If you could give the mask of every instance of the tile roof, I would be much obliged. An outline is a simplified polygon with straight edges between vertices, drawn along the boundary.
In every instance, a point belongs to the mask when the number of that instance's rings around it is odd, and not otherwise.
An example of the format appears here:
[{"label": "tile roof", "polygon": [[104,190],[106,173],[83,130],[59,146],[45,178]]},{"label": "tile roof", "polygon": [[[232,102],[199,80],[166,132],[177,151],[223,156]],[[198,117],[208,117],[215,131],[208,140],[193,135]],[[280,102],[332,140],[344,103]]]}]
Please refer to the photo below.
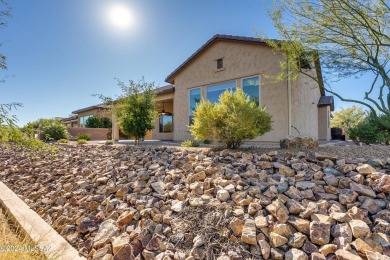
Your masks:
[{"label": "tile roof", "polygon": [[267,44],[263,39],[251,37],[236,36],[230,35],[216,34],[218,35],[215,35],[204,44],[196,51],[186,60],[169,75],[166,77],[165,81],[169,83],[174,83],[174,81],[173,77],[181,70],[191,61],[194,59],[201,53],[209,46],[213,43],[217,41],[225,41],[238,42],[249,43],[254,44],[267,45]]},{"label": "tile roof", "polygon": [[108,109],[112,106],[103,103],[101,104],[95,105],[80,109],[72,112],[72,114],[78,114],[78,113],[90,110],[97,108],[104,109]]},{"label": "tile roof", "polygon": [[73,116],[65,118],[62,118],[61,121],[64,122],[76,120],[78,119],[78,116],[76,115]]},{"label": "tile roof", "polygon": [[168,85],[154,89],[154,93],[157,95],[163,94],[170,93],[174,92],[175,90],[174,86],[170,84],[171,85]]},{"label": "tile roof", "polygon": [[[72,112],[73,114],[77,114],[82,112],[98,108],[103,109],[108,109],[112,106],[104,103],[101,104],[99,104],[83,108],[77,110]],[[157,88],[153,90],[156,95],[171,93],[175,91],[174,87],[172,84]]]},{"label": "tile roof", "polygon": [[317,105],[318,107],[327,106],[331,106],[331,111],[334,111],[334,97],[332,96],[321,96],[319,100]]}]

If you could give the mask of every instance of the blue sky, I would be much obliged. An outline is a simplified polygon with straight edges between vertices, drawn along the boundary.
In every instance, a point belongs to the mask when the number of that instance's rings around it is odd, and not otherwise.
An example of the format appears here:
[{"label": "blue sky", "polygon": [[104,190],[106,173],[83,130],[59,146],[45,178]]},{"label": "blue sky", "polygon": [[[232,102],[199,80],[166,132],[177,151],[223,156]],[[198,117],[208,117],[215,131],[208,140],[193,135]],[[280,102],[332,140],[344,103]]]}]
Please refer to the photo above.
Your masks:
[{"label": "blue sky", "polygon": [[[24,105],[13,113],[19,118],[19,126],[39,118],[67,117],[72,111],[101,102],[91,95],[96,93],[111,96],[119,94],[120,90],[116,84],[116,78],[125,81],[130,79],[137,80],[144,76],[147,82],[154,82],[160,86],[166,85],[163,79],[205,42],[215,34],[228,34],[244,36],[255,36],[262,32],[273,38],[277,38],[276,32],[266,14],[265,5],[268,1],[258,0],[247,0],[243,1],[233,0],[137,0],[132,1],[100,0],[36,0],[34,1],[7,1],[12,8],[7,27],[1,29],[1,43],[0,52],[7,56],[8,71],[1,71],[2,75],[13,75],[0,88],[0,103],[20,102]],[[132,22],[129,28],[125,30],[118,29],[108,20],[108,13],[111,7],[117,4],[126,5],[132,14]],[[342,82],[354,88],[346,88],[341,92],[356,95],[356,88],[365,80]],[[336,102],[336,106],[340,106],[340,102]]]}]

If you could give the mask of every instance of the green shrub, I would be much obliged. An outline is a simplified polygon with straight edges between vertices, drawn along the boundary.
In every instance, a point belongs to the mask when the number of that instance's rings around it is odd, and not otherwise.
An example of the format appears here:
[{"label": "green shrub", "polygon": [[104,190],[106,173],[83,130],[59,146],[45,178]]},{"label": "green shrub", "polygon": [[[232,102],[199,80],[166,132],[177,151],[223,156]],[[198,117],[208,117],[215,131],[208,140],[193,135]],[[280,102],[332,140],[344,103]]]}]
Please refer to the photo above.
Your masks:
[{"label": "green shrub", "polygon": [[82,145],[87,143],[87,140],[83,139],[78,139],[77,142],[77,144]]},{"label": "green shrub", "polygon": [[239,147],[244,139],[252,139],[265,133],[271,130],[271,116],[265,110],[265,108],[261,108],[246,95],[241,88],[237,88],[236,92],[226,91],[219,97],[219,102],[214,104],[207,100],[201,100],[198,104],[194,113],[194,121],[189,130],[196,140],[209,140],[218,141],[226,144],[228,148],[234,149]]},{"label": "green shrub", "polygon": [[90,128],[110,128],[112,127],[112,123],[110,119],[106,117],[100,117],[96,115],[95,115],[88,118],[85,123],[85,127]]},{"label": "green shrub", "polygon": [[76,140],[84,139],[85,140],[90,140],[91,135],[86,133],[87,134],[79,134],[75,136]]},{"label": "green shrub", "polygon": [[68,139],[68,133],[65,126],[61,124],[55,123],[53,123],[43,128],[42,132],[45,139],[46,140],[51,140]]},{"label": "green shrub", "polygon": [[390,144],[390,119],[388,116],[384,115],[377,117],[373,115],[369,115],[365,120],[353,128],[349,129],[349,137],[351,140],[358,141],[368,144],[374,144],[381,143]]},{"label": "green shrub", "polygon": [[67,139],[60,139],[56,142],[61,143],[69,143],[69,140]]},{"label": "green shrub", "polygon": [[210,144],[211,142],[211,141],[206,139],[206,140],[203,141],[204,144]]},{"label": "green shrub", "polygon": [[107,140],[105,143],[105,145],[113,145],[114,143],[115,142],[111,140]]},{"label": "green shrub", "polygon": [[186,140],[182,142],[181,145],[183,147],[199,147],[199,143],[196,142],[191,140]]},{"label": "green shrub", "polygon": [[[33,138],[35,134],[41,134],[45,135],[44,131],[45,129],[46,128],[54,124],[55,125],[62,125],[61,120],[57,118],[58,119],[52,118],[54,119],[47,119],[41,118],[37,120],[32,122],[28,122],[26,125],[21,128],[21,130],[29,136]],[[48,140],[53,140],[49,138]]]}]

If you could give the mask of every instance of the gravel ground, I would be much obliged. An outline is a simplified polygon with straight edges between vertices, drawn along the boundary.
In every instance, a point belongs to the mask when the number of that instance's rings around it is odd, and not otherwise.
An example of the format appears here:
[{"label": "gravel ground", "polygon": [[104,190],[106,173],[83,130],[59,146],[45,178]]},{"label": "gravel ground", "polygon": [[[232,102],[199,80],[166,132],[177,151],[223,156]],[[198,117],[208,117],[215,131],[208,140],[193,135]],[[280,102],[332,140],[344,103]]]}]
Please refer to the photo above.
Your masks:
[{"label": "gravel ground", "polygon": [[[385,160],[390,158],[390,145],[368,145],[358,146],[351,142],[347,143],[343,142],[336,143],[328,142],[325,143],[321,144],[319,148],[314,152],[329,154],[329,155],[338,156],[339,158],[348,159],[364,158],[365,159],[380,159]],[[207,145],[201,144],[201,147],[181,147],[179,143],[172,141],[160,141],[158,142],[145,142],[140,145],[145,146],[160,146],[173,147],[177,149],[183,149],[191,151],[204,150],[224,150],[223,146],[219,146]],[[257,152],[262,151],[267,152],[276,150],[282,153],[287,151],[284,149],[280,149],[278,144],[258,144],[254,145],[248,144],[244,144],[240,150],[243,151],[252,151]],[[120,142],[114,146],[121,146],[126,145],[133,146],[133,143]],[[90,140],[89,144],[97,145],[101,145],[105,142],[91,141]],[[298,152],[298,150],[293,150],[293,152]]]}]

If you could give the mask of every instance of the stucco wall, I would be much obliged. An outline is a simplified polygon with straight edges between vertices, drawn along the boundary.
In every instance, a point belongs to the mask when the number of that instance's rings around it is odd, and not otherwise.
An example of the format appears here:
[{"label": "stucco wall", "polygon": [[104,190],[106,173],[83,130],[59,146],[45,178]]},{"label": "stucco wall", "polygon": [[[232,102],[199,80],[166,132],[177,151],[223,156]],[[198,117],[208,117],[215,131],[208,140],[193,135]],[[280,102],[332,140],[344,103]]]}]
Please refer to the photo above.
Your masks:
[{"label": "stucco wall", "polygon": [[[207,49],[180,72],[175,76],[175,96],[174,109],[175,113],[174,122],[174,140],[180,140],[193,139],[187,128],[189,117],[189,89],[196,87],[202,87],[202,96],[205,98],[207,86],[214,84],[232,80],[237,80],[237,86],[241,87],[241,79],[247,77],[260,75],[260,106],[266,106],[267,110],[273,117],[272,131],[260,137],[254,139],[254,141],[277,142],[288,135],[288,110],[287,81],[272,83],[270,79],[266,79],[263,75],[275,75],[280,71],[279,60],[284,57],[279,53],[275,54],[270,47],[243,43],[221,42],[216,42]],[[224,70],[216,70],[216,60],[223,57]]]},{"label": "stucco wall", "polygon": [[318,139],[321,140],[327,140],[325,141],[331,140],[331,136],[330,119],[330,106],[324,106],[322,107],[318,107],[318,131]]},{"label": "stucco wall", "polygon": [[111,131],[111,129],[109,128],[85,128],[73,127],[69,127],[71,128],[67,128],[67,130],[70,135],[74,137],[79,134],[90,134],[91,136],[91,140],[109,140],[108,135]]},{"label": "stucco wall", "polygon": [[307,76],[300,74],[299,79],[292,81],[291,100],[292,105],[291,110],[292,120],[291,125],[297,128],[298,130],[291,128],[291,135],[296,136],[298,135],[310,136],[318,138],[318,109],[317,105],[321,94],[317,83],[312,79]]},{"label": "stucco wall", "polygon": [[[173,132],[161,133],[159,131],[159,118],[158,115],[154,123],[154,128],[152,131],[151,139],[156,140],[173,140]],[[164,101],[164,108],[165,112],[169,112],[173,114],[173,118],[175,118],[175,116],[173,113],[173,101],[171,100],[169,101]],[[162,109],[162,102],[158,102],[158,111],[161,111]],[[175,124],[174,126],[173,125],[175,131]],[[161,97],[160,100],[162,100]]]}]

